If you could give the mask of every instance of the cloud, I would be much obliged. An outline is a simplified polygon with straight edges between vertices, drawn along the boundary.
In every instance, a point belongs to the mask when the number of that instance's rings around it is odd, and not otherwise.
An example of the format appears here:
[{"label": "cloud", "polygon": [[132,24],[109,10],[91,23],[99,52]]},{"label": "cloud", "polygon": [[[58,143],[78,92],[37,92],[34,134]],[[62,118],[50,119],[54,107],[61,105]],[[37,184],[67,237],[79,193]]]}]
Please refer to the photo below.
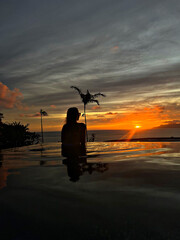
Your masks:
[{"label": "cloud", "polygon": [[50,105],[51,108],[55,109],[57,107],[54,105]]},{"label": "cloud", "polygon": [[41,117],[40,112],[38,112],[34,114],[19,114],[20,117],[28,117],[33,118],[40,117],[40,115]]},{"label": "cloud", "polygon": [[40,117],[41,116],[40,112],[38,112],[34,114],[29,114],[26,116],[31,117]]},{"label": "cloud", "polygon": [[155,128],[180,128],[180,120],[173,120],[171,121],[167,121],[163,122],[166,124],[163,124]]},{"label": "cloud", "polygon": [[119,47],[117,46],[115,46],[111,48],[112,53],[116,53],[119,49]]},{"label": "cloud", "polygon": [[163,113],[164,111],[164,107],[163,106],[153,105],[155,106],[148,107],[144,107],[143,112],[147,112],[159,114],[159,113]]},{"label": "cloud", "polygon": [[93,110],[100,109],[100,106],[93,106],[91,109]]},{"label": "cloud", "polygon": [[171,120],[169,121],[165,121],[164,124],[161,125],[155,128],[180,128],[180,120]]},{"label": "cloud", "polygon": [[123,113],[117,113],[113,114],[113,112],[109,112],[104,115],[96,116],[99,118],[100,116],[104,117],[99,121],[97,118],[89,119],[89,123],[93,125],[94,123],[96,126],[100,125],[104,125],[106,129],[106,127],[119,129],[130,129],[134,128],[135,125],[141,125],[143,129],[147,129],[155,127],[159,125],[164,121],[162,120],[168,119],[167,113],[165,112],[163,107],[158,105],[151,106],[147,107],[140,107],[132,111],[128,111]]},{"label": "cloud", "polygon": [[0,107],[4,108],[5,109],[10,109],[15,108],[22,109],[24,108],[22,102],[23,96],[19,89],[15,88],[13,89],[15,90],[11,90],[5,85],[1,82],[0,83]]},{"label": "cloud", "polygon": [[[26,109],[22,102],[22,91],[24,96],[23,102],[30,106],[33,113],[42,107],[50,111],[64,113],[66,109],[73,106],[84,108],[78,95],[70,91],[69,87],[74,84],[84,91],[88,89],[92,92],[103,92],[108,96],[104,99],[100,99],[101,108],[98,112],[124,112],[133,111],[156,103],[163,105],[165,109],[155,109],[161,113],[168,110],[170,115],[174,114],[173,118],[166,119],[178,119],[177,113],[180,108],[178,104],[180,91],[179,84],[180,71],[179,56],[179,12],[180,3],[173,4],[169,1],[162,0],[149,2],[141,0],[127,1],[110,1],[106,0],[92,1],[55,1],[51,2],[41,0],[37,1],[29,1],[28,5],[22,1],[18,3],[9,3],[12,1],[0,1],[0,29],[3,34],[1,39],[0,76],[1,81],[7,85],[13,96],[0,99],[0,107]],[[99,106],[88,105],[88,110],[98,110]],[[109,114],[108,119],[118,116]]]},{"label": "cloud", "polygon": [[168,124],[180,124],[180,120],[174,120],[170,121],[166,121],[163,123]]},{"label": "cloud", "polygon": [[116,113],[110,112],[106,113],[105,115],[117,115],[119,113],[114,112]]}]

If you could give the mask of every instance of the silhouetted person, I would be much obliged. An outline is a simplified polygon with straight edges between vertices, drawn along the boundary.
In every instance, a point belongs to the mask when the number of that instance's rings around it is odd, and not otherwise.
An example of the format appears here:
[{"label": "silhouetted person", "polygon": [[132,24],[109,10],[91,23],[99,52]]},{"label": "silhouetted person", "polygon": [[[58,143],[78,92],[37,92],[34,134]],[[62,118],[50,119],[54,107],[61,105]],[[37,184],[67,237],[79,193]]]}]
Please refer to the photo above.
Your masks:
[{"label": "silhouetted person", "polygon": [[63,127],[61,132],[62,150],[62,155],[65,157],[70,158],[74,157],[75,158],[79,156],[83,156],[86,155],[85,139],[86,137],[86,125],[82,123],[77,123],[81,114],[79,112],[77,108],[73,107],[74,108],[69,108],[67,112],[66,124]]},{"label": "silhouetted person", "polygon": [[88,172],[90,175],[94,171],[103,172],[109,169],[107,164],[95,163],[87,163],[86,149],[85,145],[86,133],[86,125],[82,123],[76,123],[79,119],[80,114],[77,108],[73,107],[75,108],[69,108],[67,112],[66,124],[63,127],[61,132],[62,150],[62,156],[67,157],[67,159],[64,159],[63,162],[67,167],[68,176],[70,177],[70,181],[75,182],[79,181],[81,174],[82,176],[84,172]]}]

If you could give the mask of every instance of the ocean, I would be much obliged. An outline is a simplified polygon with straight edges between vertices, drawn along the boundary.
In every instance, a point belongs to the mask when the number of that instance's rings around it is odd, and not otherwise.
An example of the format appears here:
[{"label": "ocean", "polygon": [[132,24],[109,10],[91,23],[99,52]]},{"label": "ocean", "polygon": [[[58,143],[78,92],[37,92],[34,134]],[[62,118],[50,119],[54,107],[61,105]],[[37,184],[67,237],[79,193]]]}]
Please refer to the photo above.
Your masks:
[{"label": "ocean", "polygon": [[[147,138],[170,137],[180,137],[180,128],[165,128],[163,129],[155,129],[140,131],[142,130],[137,130],[132,137],[133,138]],[[93,133],[95,136],[95,142],[101,142],[109,140],[116,140],[124,138],[127,138],[130,132],[126,130],[91,130],[87,132],[89,133],[88,134],[89,140],[92,136]],[[55,131],[53,132],[44,132],[44,141],[47,143],[52,142],[56,142],[61,141],[61,132],[59,131]]]}]

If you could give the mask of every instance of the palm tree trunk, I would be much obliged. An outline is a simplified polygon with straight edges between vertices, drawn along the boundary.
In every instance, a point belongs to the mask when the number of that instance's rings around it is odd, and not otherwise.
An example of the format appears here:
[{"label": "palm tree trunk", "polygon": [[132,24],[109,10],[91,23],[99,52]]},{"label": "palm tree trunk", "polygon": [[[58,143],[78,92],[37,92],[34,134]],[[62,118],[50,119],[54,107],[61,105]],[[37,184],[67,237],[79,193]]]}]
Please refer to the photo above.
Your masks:
[{"label": "palm tree trunk", "polygon": [[43,130],[42,115],[41,113],[41,131],[42,143],[44,143]]},{"label": "palm tree trunk", "polygon": [[86,131],[87,141],[88,143],[88,137],[87,126],[86,113],[86,105],[84,103],[84,109],[85,119]]}]

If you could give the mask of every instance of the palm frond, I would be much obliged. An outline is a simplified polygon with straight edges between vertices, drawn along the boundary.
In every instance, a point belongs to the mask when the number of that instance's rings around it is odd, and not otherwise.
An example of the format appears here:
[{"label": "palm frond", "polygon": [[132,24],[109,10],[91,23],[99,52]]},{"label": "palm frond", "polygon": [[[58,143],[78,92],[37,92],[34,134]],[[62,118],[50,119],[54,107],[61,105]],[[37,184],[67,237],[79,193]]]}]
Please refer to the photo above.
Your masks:
[{"label": "palm frond", "polygon": [[40,112],[41,115],[44,116],[48,116],[47,112],[41,109]]},{"label": "palm frond", "polygon": [[100,105],[98,100],[91,99],[89,102],[96,102],[98,106],[99,105]]},{"label": "palm frond", "polygon": [[71,86],[71,88],[73,88],[78,91],[79,94],[82,95],[82,91],[78,88],[74,86]]},{"label": "palm frond", "polygon": [[43,116],[48,116],[48,113],[44,111],[43,112]]},{"label": "palm frond", "polygon": [[94,97],[98,97],[101,96],[105,97],[107,96],[101,93],[98,93],[93,95]]},{"label": "palm frond", "polygon": [[79,93],[83,103],[85,104],[83,105],[86,105],[91,102],[96,102],[99,106],[99,102],[96,100],[94,99],[96,98],[100,96],[106,97],[105,96],[105,95],[99,92],[100,93],[95,94],[91,94],[88,89],[86,94],[83,94],[81,90],[77,87],[73,86],[70,87],[74,89]]}]

